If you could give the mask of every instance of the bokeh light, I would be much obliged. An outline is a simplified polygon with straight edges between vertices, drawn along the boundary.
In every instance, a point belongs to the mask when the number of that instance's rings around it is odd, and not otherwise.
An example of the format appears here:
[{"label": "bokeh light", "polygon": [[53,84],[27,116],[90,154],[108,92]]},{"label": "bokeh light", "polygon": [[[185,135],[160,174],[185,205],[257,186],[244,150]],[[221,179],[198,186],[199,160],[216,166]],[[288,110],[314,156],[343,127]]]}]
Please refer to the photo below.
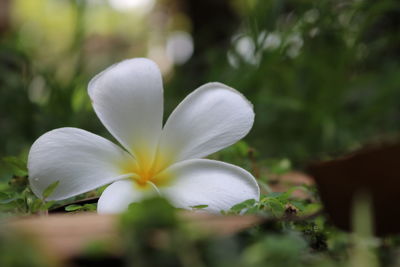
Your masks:
[{"label": "bokeh light", "polygon": [[150,11],[153,7],[155,3],[155,0],[109,0],[109,3],[112,8],[118,11],[122,12],[137,11],[145,13]]},{"label": "bokeh light", "polygon": [[186,32],[178,31],[171,33],[168,37],[166,45],[166,50],[167,56],[171,59],[173,63],[177,65],[181,65],[188,61],[192,55],[194,50],[194,44],[191,35]]}]

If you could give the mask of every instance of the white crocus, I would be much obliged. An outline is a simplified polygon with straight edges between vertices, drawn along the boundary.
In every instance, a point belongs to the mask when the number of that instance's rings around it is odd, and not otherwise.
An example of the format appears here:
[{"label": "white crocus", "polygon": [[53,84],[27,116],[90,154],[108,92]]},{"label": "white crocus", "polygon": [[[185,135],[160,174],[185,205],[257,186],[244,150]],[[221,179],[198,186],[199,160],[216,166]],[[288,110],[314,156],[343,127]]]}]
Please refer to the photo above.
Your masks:
[{"label": "white crocus", "polygon": [[239,167],[218,161],[201,158],[237,142],[247,134],[253,125],[254,115],[251,103],[237,91],[220,83],[209,83],[202,86],[186,97],[173,112],[163,127],[163,93],[162,78],[157,65],[148,59],[138,58],[123,61],[110,67],[93,78],[88,87],[88,91],[96,114],[111,134],[118,140],[126,150],[99,136],[78,128],[61,128],[45,133],[32,146],[28,159],[29,179],[32,190],[37,196],[42,197],[43,191],[54,182],[59,181],[59,184],[47,200],[62,200],[86,192],[110,183],[98,201],[98,213],[118,213],[127,208],[130,203],[137,201],[150,194],[160,194],[170,200],[176,207],[187,208],[198,205],[209,205],[205,210],[215,212],[228,209],[233,205],[248,199],[259,199],[259,188],[255,179],[250,173]]}]

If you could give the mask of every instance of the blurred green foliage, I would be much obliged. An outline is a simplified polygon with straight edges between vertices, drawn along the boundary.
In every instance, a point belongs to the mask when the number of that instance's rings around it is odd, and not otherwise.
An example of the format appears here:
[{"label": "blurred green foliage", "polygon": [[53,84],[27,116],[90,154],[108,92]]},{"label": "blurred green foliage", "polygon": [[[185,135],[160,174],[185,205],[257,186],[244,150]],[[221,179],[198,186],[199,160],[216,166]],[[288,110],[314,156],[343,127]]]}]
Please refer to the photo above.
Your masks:
[{"label": "blurred green foliage", "polygon": [[40,251],[37,248],[34,240],[31,240],[25,236],[11,231],[2,226],[0,230],[0,266],[11,267],[39,267],[54,266],[54,263],[48,258],[44,258]]},{"label": "blurred green foliage", "polygon": [[[297,0],[275,1],[222,1],[213,8],[229,11],[229,17],[209,18],[214,23],[237,25],[218,39],[212,31],[219,31],[219,27],[209,27],[204,30],[198,21],[208,16],[202,9],[206,5],[176,2],[177,7],[163,21],[149,22],[160,13],[167,12],[172,1],[159,1],[150,13],[118,13],[105,4],[95,4],[83,1],[60,1],[36,0],[29,4],[25,1],[16,1],[10,10],[12,22],[7,31],[3,32],[0,39],[0,156],[25,154],[33,141],[46,131],[63,126],[75,126],[104,135],[108,135],[95,116],[86,93],[87,83],[93,75],[114,62],[129,57],[148,56],[157,60],[165,74],[166,111],[170,112],[185,95],[203,83],[214,80],[224,82],[244,93],[254,103],[256,120],[253,130],[246,140],[265,157],[289,157],[298,167],[310,160],[353,149],[367,140],[398,134],[400,109],[397,100],[400,96],[398,55],[399,41],[398,32],[399,2],[392,0],[376,2],[366,1],[301,1]],[[191,59],[183,65],[171,68],[162,57],[155,57],[155,48],[162,47],[169,33],[175,30],[193,31],[193,41],[202,40]],[[192,5],[199,9],[199,13],[190,12]],[[136,25],[126,31],[126,24]]]}]

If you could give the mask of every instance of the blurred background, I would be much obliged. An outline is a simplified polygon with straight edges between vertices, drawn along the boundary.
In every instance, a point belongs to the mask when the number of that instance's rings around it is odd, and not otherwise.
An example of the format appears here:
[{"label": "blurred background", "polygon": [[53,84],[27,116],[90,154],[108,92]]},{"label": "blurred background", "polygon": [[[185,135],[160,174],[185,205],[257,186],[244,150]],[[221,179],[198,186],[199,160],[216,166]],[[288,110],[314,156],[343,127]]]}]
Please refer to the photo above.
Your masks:
[{"label": "blurred background", "polygon": [[145,57],[153,59],[161,68],[164,80],[166,117],[185,96],[200,85],[210,81],[223,82],[241,91],[254,104],[256,115],[255,126],[244,141],[256,150],[259,158],[289,159],[295,167],[302,168],[310,161],[325,158],[355,149],[365,142],[396,136],[400,129],[400,5],[399,1],[339,0],[204,0],[200,1],[166,0],[0,0],[0,157],[26,155],[33,141],[45,132],[55,128],[69,126],[78,127],[111,138],[93,112],[87,92],[87,84],[94,75],[110,65],[126,58]]}]

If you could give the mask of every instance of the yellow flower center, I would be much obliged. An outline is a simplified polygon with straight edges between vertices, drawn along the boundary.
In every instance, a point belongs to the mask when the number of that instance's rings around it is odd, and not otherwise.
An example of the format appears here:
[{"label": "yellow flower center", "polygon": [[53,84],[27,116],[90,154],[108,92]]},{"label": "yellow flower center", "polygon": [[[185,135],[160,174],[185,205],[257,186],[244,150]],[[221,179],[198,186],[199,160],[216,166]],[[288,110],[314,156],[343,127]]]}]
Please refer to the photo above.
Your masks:
[{"label": "yellow flower center", "polygon": [[160,187],[164,186],[171,181],[171,173],[165,170],[168,164],[168,162],[165,157],[161,157],[159,152],[155,157],[144,153],[136,153],[136,161],[123,162],[122,167],[122,174],[133,173],[131,178],[135,183],[136,187],[140,189],[148,189],[155,186]]}]

